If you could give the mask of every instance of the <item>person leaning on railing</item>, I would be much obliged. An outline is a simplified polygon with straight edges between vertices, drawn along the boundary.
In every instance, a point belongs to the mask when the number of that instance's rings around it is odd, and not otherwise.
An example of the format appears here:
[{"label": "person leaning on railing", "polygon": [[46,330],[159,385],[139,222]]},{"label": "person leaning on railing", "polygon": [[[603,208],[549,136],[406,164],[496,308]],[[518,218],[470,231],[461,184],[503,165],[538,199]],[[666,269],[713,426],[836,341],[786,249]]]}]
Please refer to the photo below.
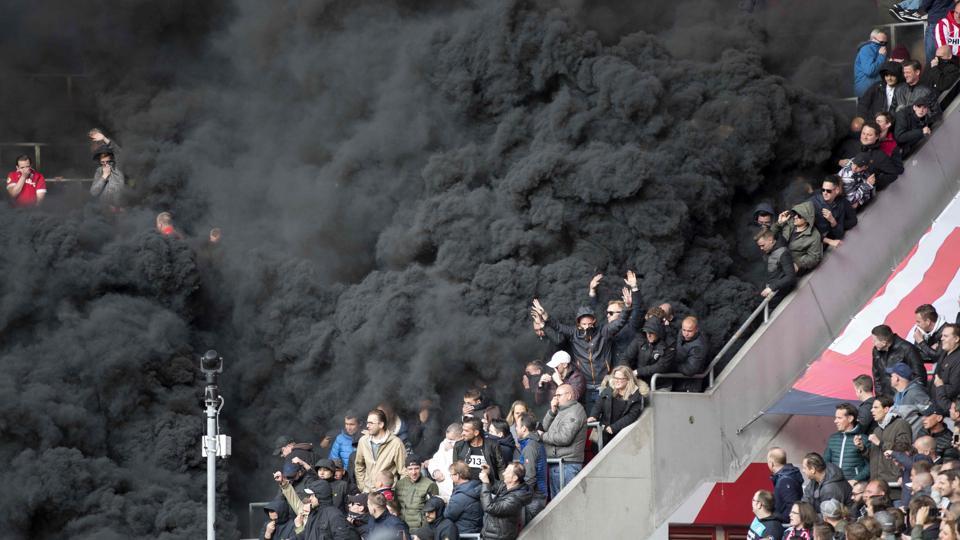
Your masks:
[{"label": "person leaning on railing", "polygon": [[597,422],[601,423],[604,446],[624,428],[637,421],[645,405],[645,399],[641,385],[646,388],[646,393],[649,393],[649,386],[637,379],[629,368],[625,366],[617,366],[607,381],[609,385],[604,387],[587,420],[588,423]]}]

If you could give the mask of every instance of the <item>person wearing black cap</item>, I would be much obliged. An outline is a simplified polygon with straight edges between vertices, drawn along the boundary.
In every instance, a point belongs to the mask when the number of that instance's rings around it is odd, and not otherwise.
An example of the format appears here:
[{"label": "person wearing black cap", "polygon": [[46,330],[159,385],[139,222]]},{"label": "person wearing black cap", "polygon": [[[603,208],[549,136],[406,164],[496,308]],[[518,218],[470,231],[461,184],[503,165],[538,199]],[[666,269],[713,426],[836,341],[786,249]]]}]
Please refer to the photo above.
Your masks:
[{"label": "person wearing black cap", "polygon": [[919,382],[918,378],[913,372],[910,366],[903,362],[899,362],[885,369],[890,378],[890,383],[894,391],[894,406],[898,414],[910,424],[914,438],[918,435],[922,427],[920,411],[927,407],[930,403],[930,398],[923,384]]},{"label": "person wearing black cap", "polygon": [[437,484],[431,479],[422,473],[420,459],[414,455],[409,455],[406,460],[405,475],[400,478],[395,487],[396,497],[401,506],[401,517],[410,529],[421,527],[422,523],[422,511],[425,501],[432,496],[437,496],[439,492]]},{"label": "person wearing black cap", "polygon": [[930,403],[921,411],[922,419],[922,428],[918,437],[927,436],[933,438],[935,445],[936,458],[931,458],[934,463],[938,462],[938,458],[942,457],[948,453],[956,457],[956,451],[952,445],[953,434],[944,423],[944,419],[948,417],[948,413],[935,403]]},{"label": "person wearing black cap", "polygon": [[354,540],[360,537],[346,520],[343,513],[333,506],[332,495],[329,484],[318,479],[312,480],[303,491],[307,497],[307,502],[302,501],[291,485],[283,477],[275,475],[284,497],[297,516],[295,520],[297,538],[305,540],[321,540],[325,539],[346,540]]},{"label": "person wearing black cap", "polygon": [[347,496],[347,513],[346,518],[349,524],[356,529],[362,537],[366,537],[367,531],[367,525],[368,515],[367,502],[368,496],[365,492]]},{"label": "person wearing black cap", "polygon": [[585,406],[591,408],[599,395],[600,384],[612,368],[611,361],[611,348],[613,339],[630,321],[633,303],[633,295],[639,295],[639,292],[623,287],[622,296],[625,308],[621,316],[598,329],[596,315],[590,307],[581,307],[577,310],[575,327],[561,324],[554,318],[550,318],[538,299],[533,299],[532,312],[549,327],[567,338],[570,344],[570,350],[576,366],[584,375],[586,379],[587,390],[582,400]]},{"label": "person wearing black cap", "polygon": [[297,443],[294,438],[288,435],[281,435],[275,440],[274,447],[274,456],[282,456],[285,462],[292,462],[293,457],[298,457],[306,463],[315,463],[315,457],[313,451],[313,445],[310,443]]},{"label": "person wearing black cap", "polygon": [[931,102],[935,101],[935,97],[931,95],[917,98],[910,107],[906,107],[897,112],[896,116],[894,136],[898,146],[902,149],[903,155],[908,155],[924,139],[932,135],[932,128],[935,120],[930,113]]},{"label": "person wearing black cap", "polygon": [[320,480],[326,482],[330,485],[332,497],[333,506],[341,510],[345,509],[346,496],[348,488],[348,485],[346,481],[335,479],[335,473],[336,467],[333,461],[325,458],[317,461],[312,467],[295,457],[292,462],[299,465],[308,471],[313,471]]}]

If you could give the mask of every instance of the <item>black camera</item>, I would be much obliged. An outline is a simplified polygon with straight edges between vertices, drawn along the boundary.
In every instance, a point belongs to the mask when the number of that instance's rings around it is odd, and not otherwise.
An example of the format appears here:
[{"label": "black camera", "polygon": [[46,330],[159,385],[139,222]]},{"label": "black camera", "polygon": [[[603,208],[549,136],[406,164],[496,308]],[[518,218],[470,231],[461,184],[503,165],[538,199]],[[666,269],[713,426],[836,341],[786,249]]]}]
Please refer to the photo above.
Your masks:
[{"label": "black camera", "polygon": [[201,371],[205,374],[223,373],[223,359],[216,351],[211,349],[206,352],[201,358],[200,363]]}]

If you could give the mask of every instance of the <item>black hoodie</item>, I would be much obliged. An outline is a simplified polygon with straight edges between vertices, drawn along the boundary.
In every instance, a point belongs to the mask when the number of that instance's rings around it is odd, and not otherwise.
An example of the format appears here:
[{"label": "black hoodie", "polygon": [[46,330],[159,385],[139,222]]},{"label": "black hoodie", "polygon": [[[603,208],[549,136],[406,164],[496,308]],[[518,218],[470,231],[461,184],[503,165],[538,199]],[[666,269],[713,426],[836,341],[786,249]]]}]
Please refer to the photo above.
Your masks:
[{"label": "black hoodie", "polygon": [[269,512],[276,512],[278,515],[275,528],[269,540],[290,540],[296,538],[295,527],[290,507],[282,495],[267,503],[264,507],[264,511],[267,516],[267,521],[262,528],[260,536],[260,540],[265,540],[266,528],[270,521]]},{"label": "black hoodie", "polygon": [[[422,510],[424,517],[423,522],[426,528],[432,532],[434,540],[459,540],[459,530],[454,522],[448,518],[444,517],[445,504],[441,498],[437,497],[432,497],[424,503]],[[436,519],[431,523],[426,522],[426,512],[436,512]]]}]

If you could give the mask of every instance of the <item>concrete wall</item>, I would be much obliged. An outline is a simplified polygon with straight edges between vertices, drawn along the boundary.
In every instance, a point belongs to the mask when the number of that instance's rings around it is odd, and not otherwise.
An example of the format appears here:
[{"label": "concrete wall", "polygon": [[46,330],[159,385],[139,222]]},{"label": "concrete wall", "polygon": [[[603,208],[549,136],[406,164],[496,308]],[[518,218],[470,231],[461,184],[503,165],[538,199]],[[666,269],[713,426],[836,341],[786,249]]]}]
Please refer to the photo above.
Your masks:
[{"label": "concrete wall", "polygon": [[[893,268],[905,257],[960,187],[960,115],[950,115],[931,140],[907,162],[905,174],[881,195],[861,217],[859,226],[848,234],[842,247],[830,255],[816,272],[802,280],[796,292],[781,304],[771,321],[752,336],[722,374],[711,391],[704,394],[657,393],[650,408],[639,421],[605,449],[523,533],[523,539],[558,538],[650,538],[667,517],[704,481],[733,481],[747,464],[757,459],[781,432],[782,443],[801,451],[805,421],[783,429],[790,416],[762,414],[829,345],[849,320],[886,280]],[[824,433],[823,422],[814,421],[819,428],[807,450],[820,450]]]}]

